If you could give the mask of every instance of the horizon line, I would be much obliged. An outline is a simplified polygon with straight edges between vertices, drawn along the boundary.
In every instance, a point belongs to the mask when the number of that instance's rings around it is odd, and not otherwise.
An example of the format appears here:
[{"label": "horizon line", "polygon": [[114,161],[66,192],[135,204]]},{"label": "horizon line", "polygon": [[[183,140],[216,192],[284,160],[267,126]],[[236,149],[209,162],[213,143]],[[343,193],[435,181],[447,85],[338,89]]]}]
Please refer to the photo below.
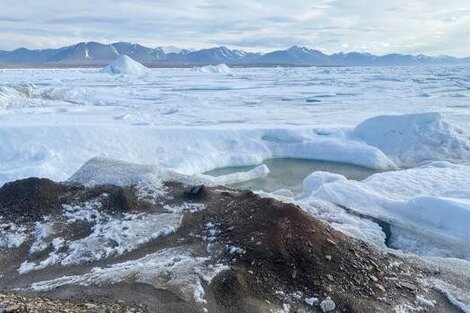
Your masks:
[{"label": "horizon line", "polygon": [[[10,53],[21,49],[25,49],[31,51],[35,51],[66,48],[75,46],[79,44],[83,44],[95,43],[105,45],[111,45],[121,43],[133,44],[152,49],[171,47],[192,52],[220,48],[226,48],[230,50],[236,50],[250,53],[263,55],[278,51],[285,51],[295,47],[307,49],[320,52],[328,56],[340,54],[347,54],[352,53],[367,54],[380,57],[394,54],[416,56],[439,57],[450,57],[458,59],[462,59],[469,58],[470,56],[458,56],[446,54],[432,54],[418,53],[414,54],[412,53],[390,52],[382,54],[375,54],[371,52],[356,50],[346,51],[342,50],[338,52],[326,53],[319,49],[313,48],[308,46],[295,44],[284,48],[273,49],[265,52],[257,51],[248,51],[241,48],[233,48],[228,45],[216,45],[203,48],[182,48],[172,44],[153,47],[147,46],[136,42],[126,41],[116,41],[109,43],[105,43],[93,40],[87,41],[80,41],[74,44],[60,46],[56,47],[34,48],[30,48],[23,46],[9,50],[0,49],[0,52],[8,52]],[[253,50],[257,48],[249,48]],[[163,52],[167,55],[169,53]]]}]

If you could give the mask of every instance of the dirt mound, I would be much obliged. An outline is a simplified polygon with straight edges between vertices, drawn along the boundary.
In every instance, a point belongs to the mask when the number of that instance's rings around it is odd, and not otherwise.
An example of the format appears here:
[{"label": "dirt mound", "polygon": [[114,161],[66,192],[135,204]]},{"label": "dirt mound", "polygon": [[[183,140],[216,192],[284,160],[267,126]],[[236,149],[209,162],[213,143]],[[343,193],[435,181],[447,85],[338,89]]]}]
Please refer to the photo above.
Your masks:
[{"label": "dirt mound", "polygon": [[[18,275],[17,269],[24,260],[31,257],[26,243],[16,249],[0,255],[0,262],[5,265],[0,274],[3,278],[0,287],[18,288],[24,292],[33,292],[25,288],[37,282],[54,280],[59,286],[38,293],[48,299],[74,299],[82,304],[96,299],[105,306],[120,301],[127,305],[139,304],[139,309],[148,312],[330,312],[393,312],[402,307],[411,310],[427,312],[459,312],[441,294],[423,283],[427,278],[437,274],[419,268],[404,258],[378,250],[369,244],[350,238],[311,216],[296,205],[261,197],[251,192],[233,190],[221,187],[187,186],[171,182],[165,184],[165,197],[152,202],[143,199],[138,187],[99,186],[87,188],[81,185],[56,183],[40,179],[26,179],[6,185],[0,189],[0,214],[11,212],[17,218],[39,219],[42,215],[55,214],[65,204],[79,204],[95,198],[102,202],[100,209],[109,212],[167,212],[181,207],[182,222],[179,228],[164,236],[152,238],[134,250],[82,264],[39,268],[25,275]],[[145,275],[156,275],[154,280],[146,280],[139,272],[121,279],[114,273],[111,280],[100,274],[118,264],[121,271],[140,265],[134,262],[142,257],[170,250],[189,251],[188,262],[198,261],[199,270],[188,271],[191,281],[200,282],[199,294],[204,296],[203,300],[185,297],[191,286],[178,283],[187,279],[179,272],[174,276],[171,268],[182,259],[178,256],[163,269],[159,267],[162,261],[154,262],[155,268],[145,268]],[[218,264],[225,267],[212,278],[199,280],[205,269],[213,269]],[[62,225],[79,237],[87,237],[91,231],[80,232],[69,225]],[[80,285],[76,282],[97,277],[97,282]],[[84,312],[79,307],[68,312]],[[18,312],[34,312],[33,308]]]},{"label": "dirt mound", "polygon": [[6,183],[0,190],[0,215],[10,218],[29,218],[35,220],[45,215],[56,213],[60,208],[60,197],[69,189],[65,186],[47,179],[35,178],[28,178],[12,182]]},{"label": "dirt mound", "polygon": [[422,293],[440,301],[429,312],[450,312],[454,310],[440,294],[430,291],[419,283],[419,278],[424,275],[401,258],[380,252],[375,248],[363,242],[352,239],[309,215],[295,205],[283,203],[269,198],[262,198],[250,192],[206,190],[206,201],[208,218],[222,231],[216,240],[225,251],[222,255],[231,266],[231,270],[224,273],[215,279],[211,285],[215,301],[225,312],[258,312],[269,303],[287,304],[292,312],[300,312],[304,310],[322,311],[320,304],[330,298],[334,301],[337,312],[392,312],[399,303],[413,303],[417,294]]},{"label": "dirt mound", "polygon": [[[48,179],[38,178],[28,178],[4,184],[0,189],[0,216],[3,216],[5,220],[15,222],[20,221],[25,222],[27,221],[32,222],[40,220],[44,216],[50,215],[54,216],[58,214],[62,211],[64,205],[71,205],[83,203],[95,199],[99,199],[103,211],[110,212],[127,212],[139,210],[144,210],[149,208],[149,203],[144,201],[139,201],[136,195],[136,190],[130,187],[129,188],[110,185],[106,185],[93,187],[87,187],[77,184],[54,182]],[[105,194],[107,197],[100,197]]]}]

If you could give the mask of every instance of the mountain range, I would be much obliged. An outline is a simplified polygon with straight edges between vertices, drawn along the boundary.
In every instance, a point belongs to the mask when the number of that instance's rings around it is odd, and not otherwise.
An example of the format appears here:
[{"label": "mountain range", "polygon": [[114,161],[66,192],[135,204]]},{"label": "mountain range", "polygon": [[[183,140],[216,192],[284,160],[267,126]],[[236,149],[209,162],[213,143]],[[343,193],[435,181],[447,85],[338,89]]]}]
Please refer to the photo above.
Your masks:
[{"label": "mountain range", "polygon": [[457,64],[470,64],[470,57],[462,58],[447,56],[439,56],[435,57],[423,55],[395,54],[388,54],[380,56],[367,53],[352,52],[348,53],[337,53],[329,55],[317,50],[304,47],[294,46],[284,50],[279,50],[267,53],[254,53],[231,49],[222,46],[194,51],[172,47],[162,47],[152,48],[133,43],[121,42],[110,44],[104,44],[96,42],[82,42],[77,44],[56,49],[33,50],[22,48],[11,51],[0,51],[0,64],[16,65],[85,66],[102,66],[108,64],[120,55],[126,55],[147,66],[190,66],[225,63],[229,65],[252,66],[373,66],[408,65]]}]

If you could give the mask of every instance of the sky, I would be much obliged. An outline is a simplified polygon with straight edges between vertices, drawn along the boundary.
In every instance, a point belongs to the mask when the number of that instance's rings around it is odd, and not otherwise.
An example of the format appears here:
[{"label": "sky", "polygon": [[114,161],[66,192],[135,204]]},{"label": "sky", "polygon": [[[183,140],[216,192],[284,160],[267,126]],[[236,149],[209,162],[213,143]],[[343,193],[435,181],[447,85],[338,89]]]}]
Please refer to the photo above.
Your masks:
[{"label": "sky", "polygon": [[20,47],[35,48],[55,48],[83,41],[95,41],[106,43],[121,41],[133,42],[152,47],[173,45],[182,48],[196,49],[223,45],[228,47],[261,52],[287,48],[293,45],[307,46],[327,53],[357,51],[377,54],[400,53],[439,55],[470,56],[470,0],[274,0],[90,0],[0,0],[0,50],[10,50]]}]

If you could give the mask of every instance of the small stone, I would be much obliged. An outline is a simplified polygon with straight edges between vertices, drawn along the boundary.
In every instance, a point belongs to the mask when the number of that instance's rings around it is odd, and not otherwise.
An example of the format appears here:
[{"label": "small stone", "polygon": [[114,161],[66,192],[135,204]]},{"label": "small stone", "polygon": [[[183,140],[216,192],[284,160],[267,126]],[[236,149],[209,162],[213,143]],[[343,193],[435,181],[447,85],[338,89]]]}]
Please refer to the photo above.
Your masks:
[{"label": "small stone", "polygon": [[97,308],[97,305],[90,303],[85,303],[84,306],[89,309],[93,309]]},{"label": "small stone", "polygon": [[297,270],[295,268],[292,273],[292,279],[296,279],[297,274]]},{"label": "small stone", "polygon": [[385,292],[386,291],[384,287],[381,285],[376,283],[375,286],[383,292]]},{"label": "small stone", "polygon": [[304,299],[305,303],[306,303],[311,306],[318,306],[319,302],[318,298],[314,297],[309,297],[311,298],[306,298]]},{"label": "small stone", "polygon": [[336,245],[336,242],[332,241],[334,240],[328,239],[327,238],[327,242],[333,245]]},{"label": "small stone", "polygon": [[262,245],[262,242],[261,241],[257,241],[256,244],[256,245],[260,246],[258,245]]},{"label": "small stone", "polygon": [[203,189],[204,186],[202,185],[197,185],[193,186],[187,186],[184,191],[187,194],[193,195],[197,195],[201,193]]},{"label": "small stone", "polygon": [[13,305],[7,306],[7,307],[5,311],[8,312],[12,312],[19,311],[20,309],[20,305],[16,304],[17,305]]},{"label": "small stone", "polygon": [[416,286],[410,283],[406,282],[402,282],[401,281],[400,286],[410,290],[412,291],[416,291],[419,289]]},{"label": "small stone", "polygon": [[379,279],[372,275],[369,275],[370,279],[375,282],[379,281],[377,280]]},{"label": "small stone", "polygon": [[331,274],[327,274],[326,276],[328,279],[329,280],[333,282],[334,280],[333,276]]},{"label": "small stone", "polygon": [[330,255],[326,255],[325,258],[329,261],[331,261],[332,260],[332,256]]},{"label": "small stone", "polygon": [[320,306],[322,310],[322,312],[329,312],[335,310],[336,306],[334,302],[332,301],[330,297],[328,297],[320,303]]}]

